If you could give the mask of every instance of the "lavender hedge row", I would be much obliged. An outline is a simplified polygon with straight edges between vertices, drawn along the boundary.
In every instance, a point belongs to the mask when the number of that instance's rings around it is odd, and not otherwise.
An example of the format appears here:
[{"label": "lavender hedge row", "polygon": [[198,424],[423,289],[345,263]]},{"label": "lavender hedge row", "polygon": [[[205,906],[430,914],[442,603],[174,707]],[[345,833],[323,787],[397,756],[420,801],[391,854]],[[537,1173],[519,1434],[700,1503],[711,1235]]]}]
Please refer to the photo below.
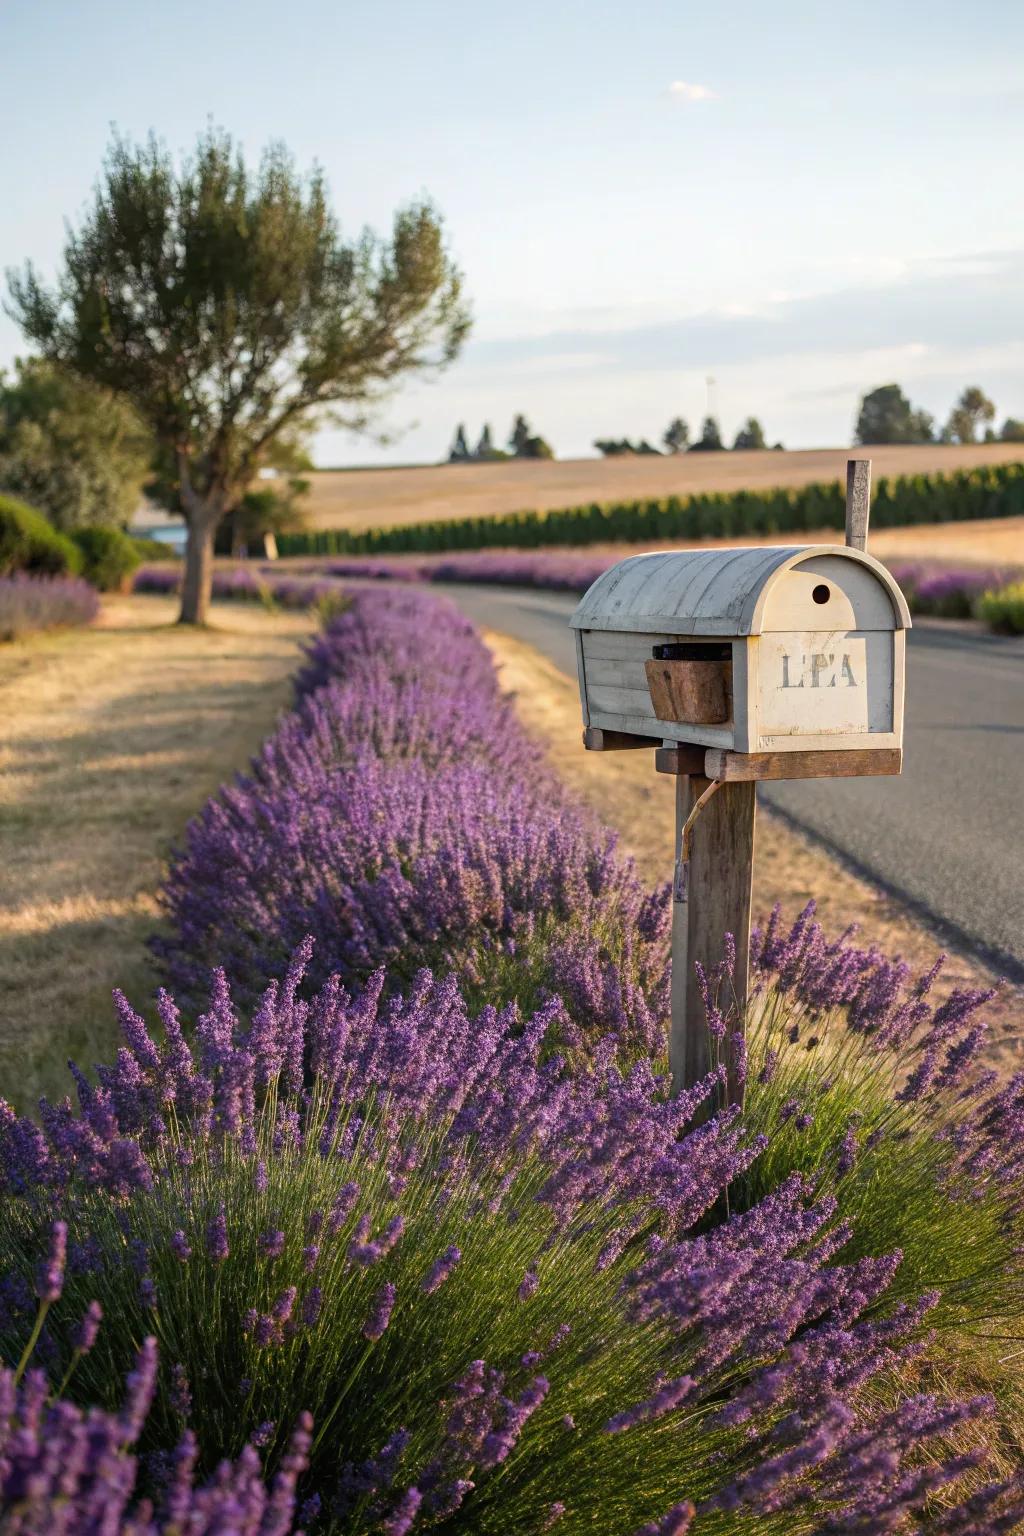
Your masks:
[{"label": "lavender hedge row", "polygon": [[[472,552],[433,560],[329,560],[310,568],[324,574],[341,578],[513,585],[560,591],[583,592],[608,568],[611,558],[573,555]],[[912,612],[926,616],[963,619],[979,615],[982,597],[989,592],[997,593],[1018,579],[1017,567],[944,567],[935,563],[909,563],[890,567],[905,594]]]},{"label": "lavender hedge row", "polygon": [[[291,577],[278,575],[268,576],[251,567],[243,565],[214,571],[212,588],[213,596],[218,599],[260,602],[298,609],[321,607],[328,609],[339,597],[338,584],[332,579],[303,576]],[[163,594],[180,593],[182,576],[180,563],[140,567],[133,580],[133,590],[140,593]]]},{"label": "lavender hedge row", "polygon": [[[479,551],[425,559],[401,558],[330,559],[307,564],[288,577],[261,567],[254,571],[245,567],[216,573],[213,592],[219,597],[274,602],[286,607],[302,608],[328,605],[337,597],[336,580],[493,584],[582,593],[609,567],[610,556]],[[985,605],[984,598],[1019,582],[1019,567],[947,567],[936,563],[916,562],[891,566],[914,614],[954,619],[980,617],[994,628],[1015,632],[1004,616],[1005,604]],[[134,581],[136,591],[177,591],[180,581],[177,570],[165,568],[144,568]]]},{"label": "lavender hedge row", "polygon": [[[972,1482],[965,1502],[942,1497],[985,1466],[978,1433],[993,1410],[985,1397],[949,1404],[895,1385],[921,1354],[920,1326],[935,1298],[884,1308],[899,1255],[840,1261],[847,1231],[811,1180],[790,1176],[750,1210],[725,1219],[720,1198],[764,1150],[734,1114],[692,1123],[713,1082],[668,1101],[645,1065],[620,1074],[607,1047],[576,1069],[544,1048],[561,1021],[557,1001],[522,1023],[513,1008],[470,1016],[454,982],[420,976],[406,1000],[382,997],[382,975],[351,997],[334,979],[309,999],[299,997],[309,945],[249,1016],[240,1015],[221,976],[189,1043],[171,998],[160,996],[161,1039],[119,998],[124,1047],[93,1084],[76,1071],[78,1105],[42,1105],[41,1123],[0,1116],[0,1220],[5,1252],[0,1343],[15,1367],[0,1378],[0,1505],[8,1532],[286,1533],[289,1529],[392,1535],[444,1525],[471,1532],[728,1533],[874,1532],[895,1529],[928,1503],[934,1532],[1011,1530],[1024,1513],[1022,1479]],[[33,1352],[46,1375],[21,1376]],[[56,1385],[66,1401],[44,1406]]]},{"label": "lavender hedge row", "polygon": [[68,577],[36,577],[25,575],[0,576],[0,642],[13,640],[25,634],[55,628],[87,625],[93,621],[99,612],[99,600],[95,589],[83,579]]},{"label": "lavender hedge row", "polygon": [[[458,969],[471,1001],[500,1002],[514,996],[529,1007],[553,990],[563,997],[578,1045],[612,1030],[622,1050],[660,1056],[668,1007],[667,910],[663,891],[650,896],[615,855],[612,842],[539,766],[496,687],[490,660],[473,631],[448,604],[406,589],[385,594],[362,590],[314,643],[298,683],[299,709],[266,746],[250,776],[205,808],[171,874],[166,894],[175,934],[159,946],[177,989],[194,998],[204,982],[203,966],[220,958],[236,986],[251,992],[283,971],[292,948],[310,931],[317,937],[319,980],[335,967],[357,982],[382,963],[400,983],[422,963]],[[891,1011],[914,1020],[920,1059],[936,1051],[907,971],[846,944],[835,955],[825,946],[832,992],[820,982],[814,1005],[822,1013],[847,1005],[862,990],[879,1022]],[[960,1232],[949,1250],[922,1242],[904,1271],[910,1283],[930,1283],[936,1274],[968,1280],[984,1267],[989,1224],[977,1217],[972,1241]],[[962,1077],[980,1040],[975,1012],[986,999],[965,995],[962,1016],[943,1012],[936,1024]],[[937,1063],[938,1090],[923,1079],[916,1110],[940,1123],[958,1083]],[[885,1177],[915,1181],[940,1201],[941,1170],[895,1161]],[[835,1120],[854,1112],[837,1090],[819,1108]],[[869,1226],[877,1240],[892,1240],[877,1209]],[[891,1117],[893,1090],[880,1096],[881,1112]],[[777,985],[796,961],[774,964]],[[803,941],[825,943],[812,924]]]},{"label": "lavender hedge row", "polygon": [[560,992],[582,1031],[615,1030],[635,1052],[659,1050],[668,996],[666,902],[645,892],[631,865],[616,858],[613,838],[565,794],[523,733],[509,704],[500,694],[489,655],[471,626],[447,602],[417,591],[358,593],[312,645],[297,684],[299,708],[267,743],[248,774],[210,803],[189,828],[185,847],[173,862],[163,896],[173,932],[156,943],[172,984],[188,999],[200,995],[212,964],[223,965],[233,985],[249,998],[285,970],[291,953],[308,933],[315,937],[314,977],[321,981],[334,969],[357,981],[386,964],[395,980],[407,980],[421,965],[457,969],[472,999],[500,1003],[515,993],[525,1006],[546,990]]},{"label": "lavender hedge row", "polygon": [[[252,1003],[267,983],[280,980],[307,934],[316,940],[309,973],[318,984],[337,971],[350,986],[386,966],[392,987],[408,985],[421,966],[457,972],[469,1005],[517,1003],[530,1011],[558,994],[566,1016],[561,1043],[577,1053],[612,1038],[622,1059],[663,1059],[670,986],[667,891],[646,892],[630,863],[617,857],[613,837],[569,797],[540,760],[498,687],[490,657],[474,630],[445,599],[406,588],[357,591],[312,644],[296,683],[297,703],[243,777],[204,807],[172,865],[163,896],[172,927],[154,945],[177,992],[194,1005],[203,996],[210,967],[220,964],[240,997]],[[774,1018],[782,995],[785,1046],[798,1003],[818,1015],[816,1064],[824,1059],[828,1017],[852,1009],[863,1051],[859,1077],[873,1085],[871,1114],[826,1063],[820,1071],[832,1090],[817,1094],[815,1138],[792,1138],[770,1122],[784,1104],[758,1085],[751,1098],[752,1113],[799,1167],[810,1141],[829,1160],[855,1117],[889,1127],[876,1150],[886,1169],[847,1185],[845,1199],[858,1205],[858,1241],[880,1248],[899,1239],[899,1211],[915,1199],[921,1219],[901,1274],[911,1292],[941,1278],[962,1293],[988,1272],[992,1253],[1005,1253],[1012,1284],[1019,1270],[998,1230],[1005,1203],[976,1200],[969,1222],[955,1221],[945,1198],[955,1174],[947,1145],[936,1142],[984,1035],[977,1016],[988,995],[959,993],[932,1018],[925,1001],[930,982],[848,941],[833,948],[808,917],[787,950],[769,942],[759,1018]],[[778,1083],[799,1077],[801,1099],[812,1092],[802,1075],[809,1054],[800,1045]],[[893,1062],[922,1068],[909,1097],[891,1074]],[[930,1236],[924,1208],[948,1231],[949,1244]],[[762,1052],[781,1050],[773,1034]]]},{"label": "lavender hedge row", "polygon": [[[176,931],[163,951],[195,1023],[161,993],[153,1027],[118,998],[123,1049],[91,1079],[74,1067],[76,1104],[43,1105],[36,1121],[0,1110],[0,1401],[0,1517],[11,1532],[326,1533],[396,1536],[440,1526],[475,1533],[867,1533],[906,1528],[926,1506],[933,1532],[1011,1531],[1024,1515],[1024,1483],[987,1472],[993,1401],[942,1402],[912,1386],[932,1319],[946,1329],[1016,1307],[1024,1086],[972,1080],[984,997],[965,993],[932,1007],[927,978],[821,933],[808,914],[785,934],[775,920],[758,938],[746,1114],[716,1110],[721,1074],[672,1101],[660,1076],[667,976],[664,896],[648,896],[592,819],[566,799],[518,728],[479,640],[450,606],[419,592],[359,592],[310,647],[292,712],[251,768],[194,823],[167,890]],[[728,957],[704,983],[713,1042],[730,1030]],[[222,947],[229,965],[208,985],[202,952]],[[928,1293],[928,1264],[952,1285],[953,1304]]]}]

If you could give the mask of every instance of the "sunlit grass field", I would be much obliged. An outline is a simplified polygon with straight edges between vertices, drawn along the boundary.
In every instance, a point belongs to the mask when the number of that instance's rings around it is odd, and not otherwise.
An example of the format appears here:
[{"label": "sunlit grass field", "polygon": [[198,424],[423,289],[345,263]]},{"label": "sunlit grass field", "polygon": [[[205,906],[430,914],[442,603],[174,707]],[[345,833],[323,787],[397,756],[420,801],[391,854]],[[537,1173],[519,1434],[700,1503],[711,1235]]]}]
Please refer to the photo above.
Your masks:
[{"label": "sunlit grass field", "polygon": [[215,604],[213,627],[202,632],[176,627],[177,600],[148,596],[107,598],[98,628],[36,636],[0,647],[0,1074],[5,1093],[27,1108],[42,1091],[66,1090],[65,1060],[70,1054],[88,1063],[108,1055],[115,1032],[109,993],[116,985],[144,1000],[154,989],[144,941],[158,923],[156,895],[168,849],[209,794],[246,763],[288,701],[301,641],[314,625],[306,614],[269,613],[240,604]]}]

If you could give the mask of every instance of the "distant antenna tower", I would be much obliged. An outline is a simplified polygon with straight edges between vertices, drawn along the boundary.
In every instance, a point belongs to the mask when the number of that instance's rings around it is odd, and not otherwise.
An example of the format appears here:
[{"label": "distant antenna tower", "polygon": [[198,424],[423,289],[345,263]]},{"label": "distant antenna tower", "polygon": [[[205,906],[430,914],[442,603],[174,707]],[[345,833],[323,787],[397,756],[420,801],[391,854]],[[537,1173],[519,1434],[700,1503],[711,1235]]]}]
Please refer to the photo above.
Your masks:
[{"label": "distant antenna tower", "polygon": [[715,378],[711,376],[706,376],[706,416],[712,418],[716,417],[716,382]]}]

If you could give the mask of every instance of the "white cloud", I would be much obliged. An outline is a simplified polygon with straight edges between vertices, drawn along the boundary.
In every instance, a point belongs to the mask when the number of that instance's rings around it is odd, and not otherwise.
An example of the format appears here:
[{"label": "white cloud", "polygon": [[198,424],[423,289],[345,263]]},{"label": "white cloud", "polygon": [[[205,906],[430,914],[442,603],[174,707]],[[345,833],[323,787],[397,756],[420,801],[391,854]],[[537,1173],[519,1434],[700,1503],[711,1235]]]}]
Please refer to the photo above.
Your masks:
[{"label": "white cloud", "polygon": [[673,99],[693,103],[717,99],[717,93],[710,88],[702,84],[678,80],[671,83],[668,89],[668,93]]}]

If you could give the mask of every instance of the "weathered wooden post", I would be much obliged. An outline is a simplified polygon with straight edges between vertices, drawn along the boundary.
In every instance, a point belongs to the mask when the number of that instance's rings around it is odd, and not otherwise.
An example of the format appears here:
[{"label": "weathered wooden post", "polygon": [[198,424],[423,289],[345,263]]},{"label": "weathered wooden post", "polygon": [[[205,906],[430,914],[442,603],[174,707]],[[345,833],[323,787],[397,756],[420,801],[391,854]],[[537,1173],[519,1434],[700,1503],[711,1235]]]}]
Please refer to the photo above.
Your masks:
[{"label": "weathered wooden post", "polygon": [[[740,1018],[747,1000],[756,785],[759,780],[897,774],[901,772],[905,646],[910,611],[893,577],[866,552],[871,461],[850,460],[847,479],[846,545],[734,548],[671,551],[631,557],[601,575],[573,613],[587,749],[653,748],[657,770],[676,775],[676,825],[672,923],[673,977],[669,1062],[675,1092],[702,1078],[710,1066],[709,1039],[693,965],[699,960],[708,972],[718,963],[727,931],[737,940],[733,998]],[[741,1101],[742,1089],[726,1042],[729,1102]]]}]

